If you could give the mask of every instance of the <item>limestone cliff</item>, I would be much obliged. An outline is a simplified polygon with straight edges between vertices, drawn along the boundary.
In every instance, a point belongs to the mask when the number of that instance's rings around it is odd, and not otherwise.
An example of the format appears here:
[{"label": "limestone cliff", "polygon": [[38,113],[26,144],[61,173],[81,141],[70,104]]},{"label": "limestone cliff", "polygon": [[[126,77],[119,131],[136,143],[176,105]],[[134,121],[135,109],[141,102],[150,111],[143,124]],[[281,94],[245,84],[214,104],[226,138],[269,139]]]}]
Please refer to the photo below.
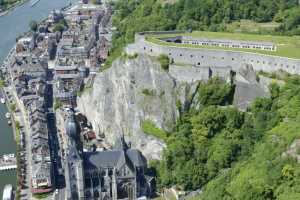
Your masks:
[{"label": "limestone cliff", "polygon": [[85,92],[78,100],[78,107],[81,112],[86,115],[96,131],[104,135],[108,142],[114,144],[117,137],[124,133],[126,139],[131,142],[133,146],[141,150],[148,158],[159,159],[163,148],[166,145],[158,139],[144,134],[140,127],[143,120],[150,120],[154,122],[156,126],[165,130],[170,130],[174,124],[179,114],[176,105],[176,101],[178,94],[183,102],[188,95],[185,91],[190,91],[183,85],[178,85],[174,79],[168,73],[161,69],[160,64],[153,58],[146,56],[139,56],[135,59],[119,59],[114,62],[111,68],[97,75],[92,89]]},{"label": "limestone cliff", "polygon": [[[87,90],[79,97],[77,102],[79,110],[88,118],[96,132],[104,136],[108,143],[114,144],[116,140],[121,134],[125,135],[126,140],[131,142],[132,146],[140,149],[147,158],[154,159],[160,159],[162,151],[165,145],[163,141],[143,133],[141,125],[144,120],[151,120],[156,126],[165,130],[171,130],[179,115],[178,109],[175,103],[180,101],[183,108],[192,103],[193,99],[199,80],[207,80],[211,76],[217,75],[227,80],[230,76],[231,72],[231,68],[227,67],[221,68],[212,68],[185,66],[170,66],[169,72],[162,70],[160,65],[155,58],[144,55],[140,55],[135,59],[123,58],[116,60],[111,68],[101,73],[97,74],[92,88]],[[257,84],[255,84],[254,96],[263,96],[258,88]],[[245,92],[239,92],[236,98],[240,99],[237,104],[243,104],[244,100],[238,95],[248,91],[241,90]],[[245,100],[247,104],[254,98],[250,97]],[[248,73],[245,76],[249,81]],[[246,84],[251,88],[252,84]]]}]

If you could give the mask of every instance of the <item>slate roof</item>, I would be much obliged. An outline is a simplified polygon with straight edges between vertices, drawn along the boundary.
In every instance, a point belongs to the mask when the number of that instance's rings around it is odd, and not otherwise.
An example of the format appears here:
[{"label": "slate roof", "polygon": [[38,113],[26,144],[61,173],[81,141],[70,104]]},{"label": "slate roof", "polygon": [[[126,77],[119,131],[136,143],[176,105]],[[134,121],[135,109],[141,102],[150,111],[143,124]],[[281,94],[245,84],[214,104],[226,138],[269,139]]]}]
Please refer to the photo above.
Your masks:
[{"label": "slate roof", "polygon": [[146,165],[146,160],[138,150],[132,149],[128,149],[130,150],[115,150],[111,151],[93,152],[84,152],[83,156],[84,160],[85,167],[88,168],[119,168],[126,164],[131,167],[131,166],[138,167],[145,167]]},{"label": "slate roof", "polygon": [[123,155],[123,151],[105,151],[101,152],[84,152],[83,156],[84,158],[84,163],[87,168],[113,168],[115,167],[124,165],[126,163],[125,160],[125,156]]},{"label": "slate roof", "polygon": [[130,149],[126,151],[126,153],[128,157],[136,167],[146,167],[146,164],[147,162],[145,158],[138,150],[134,149]]}]

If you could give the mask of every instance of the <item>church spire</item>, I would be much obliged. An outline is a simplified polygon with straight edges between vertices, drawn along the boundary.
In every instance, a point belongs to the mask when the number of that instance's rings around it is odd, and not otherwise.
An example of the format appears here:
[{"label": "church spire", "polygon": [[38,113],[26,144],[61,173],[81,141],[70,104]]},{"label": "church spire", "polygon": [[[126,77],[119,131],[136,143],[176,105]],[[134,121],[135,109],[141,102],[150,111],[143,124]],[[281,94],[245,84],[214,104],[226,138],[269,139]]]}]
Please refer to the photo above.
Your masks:
[{"label": "church spire", "polygon": [[122,150],[126,151],[127,149],[128,151],[129,147],[125,140],[125,137],[123,133],[118,139],[115,144],[115,149]]}]

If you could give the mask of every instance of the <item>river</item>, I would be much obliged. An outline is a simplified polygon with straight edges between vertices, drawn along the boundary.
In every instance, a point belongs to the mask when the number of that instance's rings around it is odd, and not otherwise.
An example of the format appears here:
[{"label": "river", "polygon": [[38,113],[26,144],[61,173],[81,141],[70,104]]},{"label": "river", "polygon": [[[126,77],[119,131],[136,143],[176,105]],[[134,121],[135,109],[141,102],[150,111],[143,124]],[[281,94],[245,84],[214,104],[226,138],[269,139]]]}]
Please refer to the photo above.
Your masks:
[{"label": "river", "polygon": [[[41,0],[38,4],[33,7],[30,6],[30,1],[16,8],[10,12],[6,15],[0,17],[0,64],[13,46],[17,37],[24,32],[28,31],[30,21],[33,20],[39,21],[48,16],[51,10],[63,7],[67,5],[71,0]],[[7,125],[7,121],[4,116],[7,111],[5,105],[1,104],[0,107],[0,155],[10,153],[16,153],[16,145],[13,136],[12,128]],[[16,185],[16,171],[9,171],[7,172],[0,172],[0,199],[2,199],[2,194],[3,188],[5,184],[11,184]],[[72,2],[76,2],[76,0],[72,0]]]}]

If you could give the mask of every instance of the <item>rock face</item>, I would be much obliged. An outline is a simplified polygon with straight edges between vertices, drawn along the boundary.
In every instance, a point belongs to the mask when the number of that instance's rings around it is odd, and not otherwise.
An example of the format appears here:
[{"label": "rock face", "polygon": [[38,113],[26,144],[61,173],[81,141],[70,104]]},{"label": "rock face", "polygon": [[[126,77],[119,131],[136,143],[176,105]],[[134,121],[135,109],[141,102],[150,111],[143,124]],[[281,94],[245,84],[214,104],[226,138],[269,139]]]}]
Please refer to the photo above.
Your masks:
[{"label": "rock face", "polygon": [[176,106],[176,83],[172,77],[166,72],[162,70],[158,62],[147,56],[140,56],[135,59],[120,59],[114,62],[112,67],[104,72],[96,76],[94,83],[93,89],[83,94],[78,101],[78,107],[81,112],[86,115],[88,119],[92,124],[95,131],[104,134],[109,143],[114,144],[117,138],[123,133],[126,139],[135,147],[141,150],[146,157],[152,159],[160,159],[161,152],[165,145],[163,142],[156,138],[144,134],[140,127],[143,120],[150,120],[154,122],[157,127],[170,131],[178,116],[178,112]]},{"label": "rock face", "polygon": [[[181,102],[181,108],[188,108],[189,105],[193,105],[193,98],[197,88],[199,80],[207,81],[212,76],[216,75],[220,76],[226,80],[230,75],[231,68],[200,68],[189,66],[179,66],[171,65],[168,73],[161,69],[160,65],[155,58],[144,55],[139,55],[136,59],[123,58],[116,60],[111,68],[97,75],[95,79],[93,87],[82,94],[77,103],[79,109],[87,118],[91,122],[94,129],[99,134],[104,136],[108,143],[114,144],[123,133],[126,140],[131,142],[132,146],[141,150],[144,155],[149,159],[160,159],[162,151],[165,146],[164,142],[158,139],[143,133],[141,125],[144,120],[151,120],[156,126],[165,130],[171,130],[176,121],[179,116],[179,112],[176,103]],[[250,88],[255,87],[254,92],[254,96],[264,95],[259,88],[257,92],[257,83],[253,84],[248,82],[254,81],[252,70],[246,69],[239,76],[243,83]],[[243,104],[243,88],[239,87],[242,90],[235,96],[238,100],[236,105]],[[250,99],[246,98],[247,103],[252,100],[253,94]]]},{"label": "rock face", "polygon": [[236,85],[235,89],[234,100],[233,104],[241,110],[246,110],[249,105],[258,97],[268,97],[269,95],[268,86],[267,82],[259,82],[256,74],[251,65],[242,65],[242,66],[236,74],[235,81],[235,85]]}]

